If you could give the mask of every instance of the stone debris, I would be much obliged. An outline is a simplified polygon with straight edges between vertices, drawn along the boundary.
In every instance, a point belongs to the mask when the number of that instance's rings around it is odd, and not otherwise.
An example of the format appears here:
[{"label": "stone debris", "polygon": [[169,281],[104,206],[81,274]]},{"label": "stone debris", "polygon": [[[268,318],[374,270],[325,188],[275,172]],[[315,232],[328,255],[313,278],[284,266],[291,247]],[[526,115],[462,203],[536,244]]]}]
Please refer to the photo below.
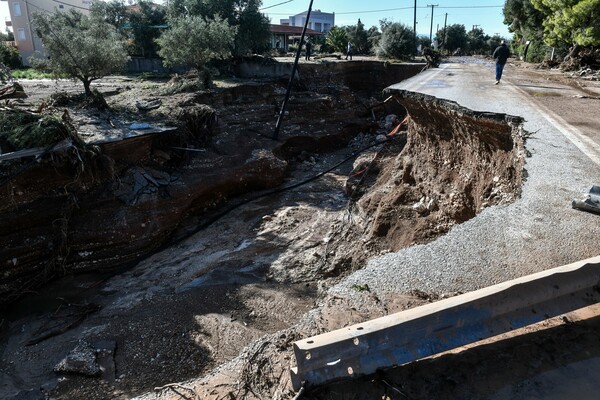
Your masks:
[{"label": "stone debris", "polygon": [[60,374],[77,374],[92,377],[96,377],[100,376],[102,372],[96,358],[96,351],[91,344],[84,340],[80,340],[75,348],[62,360],[54,367],[54,372]]}]

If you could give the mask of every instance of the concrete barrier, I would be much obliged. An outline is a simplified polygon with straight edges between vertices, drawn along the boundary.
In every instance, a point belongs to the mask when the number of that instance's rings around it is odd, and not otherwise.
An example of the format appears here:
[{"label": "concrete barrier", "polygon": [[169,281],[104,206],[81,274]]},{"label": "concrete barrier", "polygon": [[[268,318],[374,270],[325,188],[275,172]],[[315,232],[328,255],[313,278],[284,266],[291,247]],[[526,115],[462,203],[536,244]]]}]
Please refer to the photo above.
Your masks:
[{"label": "concrete barrier", "polygon": [[291,371],[293,387],[298,390],[304,385],[313,386],[355,376],[371,374],[380,369],[397,366],[516,329],[596,303],[600,300],[600,256],[594,258],[559,267],[405,311],[295,342],[293,346],[297,364]]}]

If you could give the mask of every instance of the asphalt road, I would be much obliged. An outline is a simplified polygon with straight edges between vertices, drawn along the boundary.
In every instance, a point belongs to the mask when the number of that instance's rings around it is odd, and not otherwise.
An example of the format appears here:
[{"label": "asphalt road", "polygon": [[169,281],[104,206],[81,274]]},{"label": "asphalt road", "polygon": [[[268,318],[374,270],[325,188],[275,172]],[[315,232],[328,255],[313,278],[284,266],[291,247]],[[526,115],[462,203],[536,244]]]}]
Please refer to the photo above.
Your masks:
[{"label": "asphalt road", "polygon": [[[546,76],[533,77],[510,66],[505,69],[505,77],[500,85],[494,85],[493,63],[485,62],[471,64],[443,64],[439,69],[432,69],[392,87],[420,92],[455,101],[464,106],[477,110],[512,114],[525,118],[524,129],[534,133],[525,143],[532,156],[526,160],[527,179],[524,185],[521,198],[512,204],[487,208],[475,218],[452,229],[448,234],[429,244],[415,246],[374,259],[366,268],[354,274],[332,292],[351,290],[353,284],[368,284],[373,291],[405,293],[415,289],[438,294],[470,291],[536,272],[592,257],[600,254],[600,216],[576,210],[571,207],[571,199],[584,197],[592,185],[600,185],[600,131],[600,99],[571,98],[573,89],[555,82],[544,82]],[[590,123],[577,127],[567,121],[577,121],[578,117],[573,113],[554,112],[537,100],[544,96],[532,96],[526,91],[532,87],[541,90],[564,91],[563,104],[571,111],[575,102],[582,119],[595,117],[596,124]]]},{"label": "asphalt road", "polygon": [[[593,185],[600,185],[600,99],[580,97],[597,93],[598,85],[583,90],[548,79],[553,73],[538,74],[508,66],[501,84],[495,85],[493,64],[480,62],[475,64],[453,63],[429,70],[394,87],[428,94],[455,101],[466,107],[481,111],[490,111],[521,116],[526,120],[523,128],[535,134],[526,141],[526,147],[531,153],[525,164],[528,175],[520,198],[512,204],[487,208],[474,218],[453,228],[449,233],[428,244],[415,246],[371,260],[365,268],[358,271],[330,290],[330,295],[351,298],[358,296],[352,286],[367,285],[374,296],[388,298],[418,290],[440,295],[471,291],[540,271],[600,255],[600,216],[571,208],[572,198],[582,199]],[[587,344],[597,342],[597,335],[592,334],[565,341],[557,336],[553,339],[556,347],[538,346],[532,341],[530,353],[523,353],[524,361],[513,354],[494,364],[496,369],[484,372],[477,367],[488,359],[477,359],[476,351],[471,358],[476,362],[461,367],[465,376],[476,375],[475,381],[490,382],[500,379],[504,386],[498,391],[490,389],[485,396],[479,396],[468,377],[457,381],[453,394],[462,390],[470,396],[449,398],[489,398],[500,399],[525,398],[563,399],[567,398],[596,399],[600,386],[597,372],[600,367],[600,355]],[[560,349],[565,349],[564,361],[549,363],[543,368],[525,373],[516,369],[502,373],[509,362],[534,364],[560,353]],[[584,361],[577,360],[568,354],[581,346],[589,350]],[[589,316],[597,321],[598,309]]]}]

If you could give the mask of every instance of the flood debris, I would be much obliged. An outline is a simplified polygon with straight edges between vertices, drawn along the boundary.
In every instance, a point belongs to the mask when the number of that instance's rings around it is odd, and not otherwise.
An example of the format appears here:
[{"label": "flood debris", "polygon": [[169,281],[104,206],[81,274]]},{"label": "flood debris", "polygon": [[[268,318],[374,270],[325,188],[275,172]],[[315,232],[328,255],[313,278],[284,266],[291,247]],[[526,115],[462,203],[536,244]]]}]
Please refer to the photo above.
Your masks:
[{"label": "flood debris", "polygon": [[5,153],[19,150],[51,146],[65,139],[69,139],[79,147],[84,147],[84,142],[73,127],[68,111],[64,111],[61,116],[49,113],[40,113],[22,110],[10,107],[2,107],[0,115],[0,153]]},{"label": "flood debris", "polygon": [[62,360],[55,366],[54,371],[60,374],[77,374],[92,377],[98,377],[101,373],[100,367],[96,360],[96,351],[87,341],[81,340],[73,350]]},{"label": "flood debris", "polygon": [[573,199],[572,204],[572,208],[580,210],[600,214],[600,186],[593,185],[588,194],[585,198],[581,200],[577,199]]},{"label": "flood debris", "polygon": [[22,86],[17,82],[11,82],[0,88],[0,100],[19,98],[26,98],[27,96]]}]

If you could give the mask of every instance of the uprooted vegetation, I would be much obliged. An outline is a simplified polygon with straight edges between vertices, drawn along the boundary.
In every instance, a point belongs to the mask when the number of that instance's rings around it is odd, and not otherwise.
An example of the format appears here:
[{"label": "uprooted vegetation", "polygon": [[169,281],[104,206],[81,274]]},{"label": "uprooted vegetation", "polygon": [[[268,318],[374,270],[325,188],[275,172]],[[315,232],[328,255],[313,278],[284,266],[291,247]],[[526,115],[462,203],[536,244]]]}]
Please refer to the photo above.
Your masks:
[{"label": "uprooted vegetation", "polygon": [[[429,241],[491,205],[512,201],[519,194],[524,162],[519,118],[472,112],[449,102],[403,92],[383,102],[378,90],[400,78],[382,64],[379,75],[357,63],[346,66],[307,66],[291,99],[280,141],[271,138],[285,83],[274,81],[234,81],[212,90],[161,95],[162,83],[113,90],[106,97],[110,110],[69,107],[69,114],[87,150],[42,159],[29,166],[26,159],[17,161],[28,168],[0,187],[2,228],[2,295],[9,301],[57,276],[78,272],[114,270],[117,266],[146,259],[106,285],[100,297],[87,296],[102,307],[85,306],[85,322],[78,308],[68,329],[49,335],[37,319],[22,332],[10,332],[26,341],[45,338],[28,348],[9,349],[7,356],[22,360],[15,375],[32,365],[49,372],[74,346],[75,338],[93,344],[108,338],[119,348],[114,359],[119,379],[99,384],[99,378],[69,376],[53,391],[68,398],[130,397],[165,383],[194,378],[231,359],[257,337],[291,327],[298,316],[310,309],[324,287],[362,265],[374,255]],[[269,348],[285,350],[299,334],[290,331],[262,347],[242,369],[243,383],[233,391],[241,396],[263,398],[289,395],[289,390],[277,381],[289,364],[286,351],[269,360]],[[124,128],[138,121],[150,121],[152,134],[133,134]],[[98,140],[103,132],[124,129],[119,140]],[[51,355],[40,361],[39,352]]]}]

